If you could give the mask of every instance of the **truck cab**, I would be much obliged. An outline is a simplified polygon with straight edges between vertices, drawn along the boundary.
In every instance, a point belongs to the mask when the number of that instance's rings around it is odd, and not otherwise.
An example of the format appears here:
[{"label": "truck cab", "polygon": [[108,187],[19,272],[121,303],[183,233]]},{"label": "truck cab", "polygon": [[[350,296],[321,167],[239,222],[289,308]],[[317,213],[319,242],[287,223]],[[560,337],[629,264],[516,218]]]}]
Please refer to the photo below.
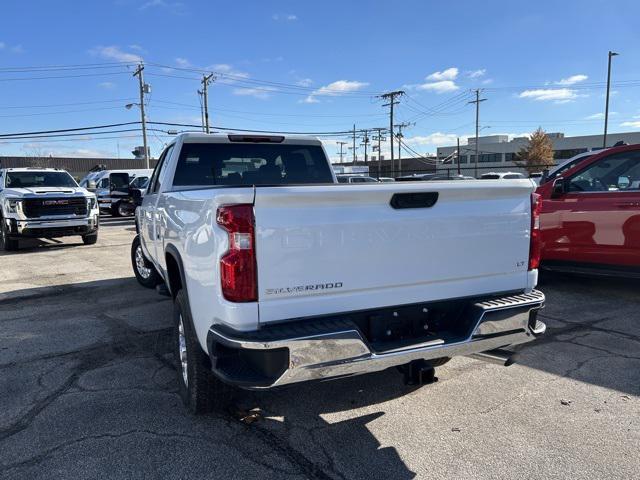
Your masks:
[{"label": "truck cab", "polygon": [[537,191],[543,199],[540,221],[543,244],[542,265],[548,269],[603,275],[640,277],[640,145],[627,145],[585,154],[575,162],[558,168],[546,183],[542,184]]}]

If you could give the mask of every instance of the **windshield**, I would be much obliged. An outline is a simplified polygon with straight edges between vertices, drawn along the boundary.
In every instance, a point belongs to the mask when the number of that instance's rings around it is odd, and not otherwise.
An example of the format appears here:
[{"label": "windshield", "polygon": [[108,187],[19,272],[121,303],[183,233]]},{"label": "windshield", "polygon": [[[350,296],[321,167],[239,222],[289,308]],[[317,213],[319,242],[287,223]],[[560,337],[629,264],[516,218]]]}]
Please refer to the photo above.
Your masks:
[{"label": "windshield", "polygon": [[594,155],[585,155],[574,159],[561,166],[558,167],[547,175],[544,181],[546,183],[554,179],[575,166],[578,163],[589,158]]},{"label": "windshield", "polygon": [[334,182],[329,163],[322,148],[316,145],[256,144],[245,144],[187,143],[182,146],[174,177],[174,186],[252,185],[318,184]]},{"label": "windshield", "polygon": [[44,187],[77,187],[75,180],[66,172],[59,171],[54,172],[22,171],[7,172],[6,185],[7,188],[21,188]]},{"label": "windshield", "polygon": [[481,177],[481,179],[500,179],[500,175],[498,174],[483,174]]}]

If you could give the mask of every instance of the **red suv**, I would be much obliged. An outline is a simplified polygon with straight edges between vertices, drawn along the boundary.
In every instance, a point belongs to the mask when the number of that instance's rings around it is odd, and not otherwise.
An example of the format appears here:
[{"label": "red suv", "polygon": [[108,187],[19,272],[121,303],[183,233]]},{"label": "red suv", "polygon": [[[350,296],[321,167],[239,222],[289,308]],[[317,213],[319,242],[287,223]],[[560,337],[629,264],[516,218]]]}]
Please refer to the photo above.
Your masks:
[{"label": "red suv", "polygon": [[640,145],[629,145],[608,149],[583,160],[553,180],[541,185],[536,192],[542,196],[542,209],[540,219],[543,245],[542,256],[542,267],[549,269],[640,277]]}]

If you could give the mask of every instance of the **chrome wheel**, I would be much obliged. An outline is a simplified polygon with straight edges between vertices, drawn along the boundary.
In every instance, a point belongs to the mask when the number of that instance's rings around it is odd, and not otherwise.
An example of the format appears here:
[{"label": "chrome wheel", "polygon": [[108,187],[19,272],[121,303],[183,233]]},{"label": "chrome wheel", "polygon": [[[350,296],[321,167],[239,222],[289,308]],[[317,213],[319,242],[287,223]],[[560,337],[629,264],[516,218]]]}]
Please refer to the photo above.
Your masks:
[{"label": "chrome wheel", "polygon": [[184,327],[182,315],[179,316],[178,333],[178,345],[180,364],[181,362],[182,375],[185,386],[189,387],[188,386],[188,363],[187,356],[186,341],[184,333]]},{"label": "chrome wheel", "polygon": [[123,202],[120,202],[118,205],[117,210],[118,208],[118,214],[121,216],[129,216],[130,214],[128,210],[124,207]]},{"label": "chrome wheel", "polygon": [[143,253],[141,245],[138,245],[135,252],[135,257],[136,267],[140,276],[144,279],[148,279],[151,274],[151,268],[146,266],[146,260]]}]

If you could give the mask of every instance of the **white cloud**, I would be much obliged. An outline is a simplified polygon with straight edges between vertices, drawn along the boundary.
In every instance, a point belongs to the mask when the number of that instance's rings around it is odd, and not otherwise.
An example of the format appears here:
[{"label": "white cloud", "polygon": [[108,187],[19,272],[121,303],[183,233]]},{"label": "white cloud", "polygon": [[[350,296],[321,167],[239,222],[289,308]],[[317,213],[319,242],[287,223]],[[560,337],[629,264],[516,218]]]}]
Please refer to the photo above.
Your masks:
[{"label": "white cloud", "polygon": [[13,45],[9,45],[4,42],[0,42],[0,50],[4,50],[6,49],[12,53],[17,54],[25,53],[24,52],[24,48],[19,44]]},{"label": "white cloud", "polygon": [[119,47],[115,46],[98,46],[90,50],[91,55],[96,55],[102,57],[106,59],[115,60],[119,62],[137,63],[143,61],[142,57],[136,54],[128,52],[122,51]]},{"label": "white cloud", "polygon": [[185,4],[181,2],[177,1],[157,0],[149,0],[141,5],[139,8],[140,11],[148,10],[153,8],[164,9],[171,13],[179,15],[184,13],[185,9]]},{"label": "white cloud", "polygon": [[320,101],[315,97],[320,96],[339,96],[343,94],[357,91],[369,85],[369,83],[356,81],[342,80],[338,80],[320,88],[314,91],[307,97],[303,101],[303,103],[317,103]]},{"label": "white cloud", "polygon": [[628,121],[620,123],[620,126],[625,127],[627,127],[640,128],[640,121]]},{"label": "white cloud", "polygon": [[288,21],[295,21],[298,19],[297,15],[293,14],[273,14],[271,18],[275,21],[281,21],[279,20]]},{"label": "white cloud", "polygon": [[182,57],[178,57],[174,59],[177,66],[183,68],[187,68],[192,66],[188,59]]},{"label": "white cloud", "polygon": [[459,71],[457,67],[451,67],[445,70],[433,72],[425,78],[426,82],[418,85],[405,85],[405,88],[421,90],[434,92],[439,94],[454,91],[460,88],[454,81],[457,78]]},{"label": "white cloud", "polygon": [[479,69],[477,70],[471,71],[467,73],[468,77],[473,79],[481,77],[485,75],[486,73],[486,69]]},{"label": "white cloud", "polygon": [[312,85],[314,83],[312,79],[308,78],[304,78],[297,81],[296,80],[296,85],[304,87],[308,87]]},{"label": "white cloud", "polygon": [[437,71],[431,74],[426,77],[427,80],[437,81],[450,80],[454,80],[457,78],[459,71],[457,67],[451,67],[442,71]]},{"label": "white cloud", "polygon": [[131,49],[139,52],[146,53],[146,50],[141,46],[137,44],[132,44],[127,47]]},{"label": "white cloud", "polygon": [[[600,119],[604,119],[605,116],[604,113],[600,112],[585,117],[585,119],[591,120]],[[618,114],[617,112],[609,112],[610,117],[611,116],[614,116]]]},{"label": "white cloud", "polygon": [[269,87],[251,88],[239,87],[233,90],[232,93],[239,96],[251,96],[263,100],[267,99],[271,96],[270,92],[274,92],[278,89]]},{"label": "white cloud", "polygon": [[402,141],[410,145],[429,146],[433,145],[438,146],[452,145],[456,144],[458,136],[454,134],[450,134],[439,132],[434,133],[423,136],[417,135],[419,136],[405,137]]},{"label": "white cloud", "polygon": [[430,83],[425,83],[417,86],[416,89],[421,90],[432,91],[438,93],[442,93],[454,91],[459,89],[459,86],[455,84],[455,82],[451,80],[443,80],[439,81]]},{"label": "white cloud", "polygon": [[555,82],[555,84],[565,86],[573,85],[577,83],[582,82],[588,79],[588,76],[583,74],[578,74],[562,79],[559,81]]},{"label": "white cloud", "polygon": [[[234,77],[248,78],[250,74],[237,70],[232,66],[228,64],[214,64],[204,68],[204,70],[209,70],[223,75],[224,77],[225,74]],[[231,83],[232,79],[228,79],[225,83]]]},{"label": "white cloud", "polygon": [[110,90],[115,88],[116,86],[116,84],[112,82],[106,81],[98,84],[99,87],[105,89]]},{"label": "white cloud", "polygon": [[524,91],[519,94],[519,98],[526,98],[538,101],[553,101],[557,103],[564,103],[572,101],[579,97],[575,90],[566,88],[558,88],[556,89],[533,89]]}]

